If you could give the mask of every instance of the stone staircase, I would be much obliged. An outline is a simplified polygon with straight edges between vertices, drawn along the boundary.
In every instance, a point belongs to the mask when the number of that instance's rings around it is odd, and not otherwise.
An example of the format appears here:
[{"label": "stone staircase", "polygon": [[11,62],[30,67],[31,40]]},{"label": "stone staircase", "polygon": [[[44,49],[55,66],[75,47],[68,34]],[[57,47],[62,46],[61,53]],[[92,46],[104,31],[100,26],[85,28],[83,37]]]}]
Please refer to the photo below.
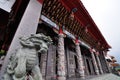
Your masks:
[{"label": "stone staircase", "polygon": [[113,75],[112,73],[103,75],[90,79],[87,80],[120,80],[120,76],[118,76],[114,74]]},{"label": "stone staircase", "polygon": [[97,76],[87,76],[86,79],[74,78],[66,79],[69,80],[120,80],[120,76],[118,76],[114,74],[110,73],[111,74],[105,74]]}]

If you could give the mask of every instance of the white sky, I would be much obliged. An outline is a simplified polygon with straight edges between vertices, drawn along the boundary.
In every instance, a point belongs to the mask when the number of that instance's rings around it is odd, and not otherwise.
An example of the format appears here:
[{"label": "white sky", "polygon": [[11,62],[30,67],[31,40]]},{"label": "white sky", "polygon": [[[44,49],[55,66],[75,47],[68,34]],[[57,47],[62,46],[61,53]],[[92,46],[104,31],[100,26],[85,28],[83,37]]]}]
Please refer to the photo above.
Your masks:
[{"label": "white sky", "polygon": [[109,53],[111,55],[115,56],[118,62],[120,63],[120,0],[81,0],[91,16],[98,27],[108,43],[110,44],[112,48]]}]

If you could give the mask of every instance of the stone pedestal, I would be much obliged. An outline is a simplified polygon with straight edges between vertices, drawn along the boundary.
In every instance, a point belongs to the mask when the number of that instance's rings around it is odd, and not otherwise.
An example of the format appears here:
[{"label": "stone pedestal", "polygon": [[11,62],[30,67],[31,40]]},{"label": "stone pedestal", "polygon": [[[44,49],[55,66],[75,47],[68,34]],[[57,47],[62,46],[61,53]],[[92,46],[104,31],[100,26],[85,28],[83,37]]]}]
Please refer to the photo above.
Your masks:
[{"label": "stone pedestal", "polygon": [[65,73],[66,75],[65,70],[65,59],[64,46],[64,36],[61,32],[59,35],[58,44],[58,50],[57,48],[58,52],[58,55],[57,62],[58,60],[57,65],[57,70],[58,80],[66,80],[66,78]]},{"label": "stone pedestal", "polygon": [[79,70],[78,68],[80,76],[83,80],[85,78],[85,74],[84,69],[83,61],[80,48],[78,41],[76,44],[76,48],[77,58],[78,66]]}]

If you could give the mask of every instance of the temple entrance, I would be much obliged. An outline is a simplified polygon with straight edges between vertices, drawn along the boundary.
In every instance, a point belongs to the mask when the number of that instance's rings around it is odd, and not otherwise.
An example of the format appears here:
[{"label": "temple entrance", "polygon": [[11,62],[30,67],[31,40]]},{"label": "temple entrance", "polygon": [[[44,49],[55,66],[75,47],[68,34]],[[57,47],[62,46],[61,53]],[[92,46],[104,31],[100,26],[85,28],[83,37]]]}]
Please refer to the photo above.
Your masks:
[{"label": "temple entrance", "polygon": [[91,54],[89,50],[89,49],[82,45],[80,45],[81,51],[83,58],[85,69],[85,75],[95,75],[95,71],[92,58]]},{"label": "temple entrance", "polygon": [[51,37],[53,41],[53,44],[49,45],[49,48],[47,53],[45,54],[39,54],[39,62],[42,75],[45,80],[54,80],[55,77],[56,79],[57,73],[57,40],[58,42],[57,38],[58,40],[57,36],[59,36],[53,31],[52,27],[47,25],[47,23],[42,23],[38,25],[37,33],[42,33],[46,35]]},{"label": "temple entrance", "polygon": [[[58,56],[57,52],[58,34],[54,31],[52,27],[47,25],[47,23],[42,23],[38,25],[37,33],[42,33],[46,35],[51,37],[53,41],[53,44],[50,45],[47,53],[45,54],[39,54],[39,60],[41,72],[44,79],[47,80],[53,79],[53,80],[57,78],[57,63],[58,59],[57,61]],[[72,39],[66,36],[64,39],[65,55],[65,59],[66,73],[66,77],[69,78],[80,77],[78,69],[77,57],[75,49],[75,44]],[[82,56],[84,63],[85,71],[85,75],[95,75],[95,69],[93,63],[92,57],[90,52],[88,48],[82,45],[80,45]]]},{"label": "temple entrance", "polygon": [[91,75],[91,71],[89,61],[87,58],[86,60],[88,72],[89,75]]},{"label": "temple entrance", "polygon": [[73,42],[70,38],[66,37],[65,40],[65,50],[66,60],[67,66],[66,64],[66,69],[67,71],[66,70],[67,78],[77,77],[76,76],[77,62],[76,57],[75,46]]}]

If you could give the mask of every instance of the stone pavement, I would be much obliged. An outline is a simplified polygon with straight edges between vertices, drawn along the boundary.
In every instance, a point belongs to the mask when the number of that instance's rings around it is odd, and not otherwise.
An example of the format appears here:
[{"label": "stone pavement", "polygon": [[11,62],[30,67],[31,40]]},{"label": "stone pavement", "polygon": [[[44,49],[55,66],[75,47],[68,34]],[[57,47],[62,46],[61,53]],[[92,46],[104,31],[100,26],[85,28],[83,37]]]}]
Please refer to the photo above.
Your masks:
[{"label": "stone pavement", "polygon": [[109,74],[107,74],[96,77],[97,78],[87,79],[88,80],[120,80],[120,76],[115,75],[111,73]]}]

